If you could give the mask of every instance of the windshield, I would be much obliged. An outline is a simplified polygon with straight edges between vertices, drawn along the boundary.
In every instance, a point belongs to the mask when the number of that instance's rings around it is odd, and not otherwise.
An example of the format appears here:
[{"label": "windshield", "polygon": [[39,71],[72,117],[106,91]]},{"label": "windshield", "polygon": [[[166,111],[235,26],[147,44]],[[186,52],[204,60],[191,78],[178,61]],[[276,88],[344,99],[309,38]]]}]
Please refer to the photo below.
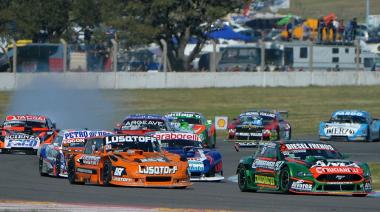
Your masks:
[{"label": "windshield", "polygon": [[151,143],[153,142],[120,142],[116,143],[114,143],[110,144],[112,145],[111,149],[114,151],[121,152],[125,152],[129,150],[130,149],[135,149],[142,150],[145,152],[159,152],[159,146],[156,144]]},{"label": "windshield", "polygon": [[34,128],[46,128],[46,123],[42,122],[30,121],[6,121],[8,122],[4,122],[4,127],[23,127],[28,126]]},{"label": "windshield", "polygon": [[168,129],[167,128],[164,121],[163,120],[155,119],[128,119],[124,121],[123,124],[121,128],[123,130],[150,130],[161,131],[165,131]]},{"label": "windshield", "polygon": [[325,158],[326,159],[342,159],[342,155],[337,151],[330,145],[329,144],[307,143],[302,143],[298,144],[282,144],[280,148],[281,155],[285,158],[291,158],[301,160],[305,160],[308,156],[321,157]]},{"label": "windshield", "polygon": [[161,147],[166,148],[180,149],[180,148],[192,146],[190,147],[202,147],[201,144],[201,142],[192,140],[174,139],[172,140],[161,140]]},{"label": "windshield", "polygon": [[182,123],[180,122],[185,122],[189,124],[202,124],[201,121],[201,119],[192,117],[177,117],[176,120],[176,122]]},{"label": "windshield", "polygon": [[333,117],[332,117],[330,121],[332,122],[349,123],[359,123],[361,124],[366,123],[366,118],[362,116],[343,115],[338,115]]},{"label": "windshield", "polygon": [[257,115],[244,115],[240,117],[241,121],[244,122],[256,122],[260,121],[264,123],[265,124],[269,123],[273,121],[275,117],[273,116],[269,116],[261,115],[255,114]]}]

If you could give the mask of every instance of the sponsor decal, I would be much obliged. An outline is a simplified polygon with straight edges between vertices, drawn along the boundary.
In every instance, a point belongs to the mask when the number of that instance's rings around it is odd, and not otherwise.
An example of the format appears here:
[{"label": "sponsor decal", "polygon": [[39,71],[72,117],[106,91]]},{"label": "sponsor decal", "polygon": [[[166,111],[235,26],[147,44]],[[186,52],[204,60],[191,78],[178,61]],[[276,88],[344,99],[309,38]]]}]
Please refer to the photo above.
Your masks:
[{"label": "sponsor decal", "polygon": [[346,136],[350,136],[354,135],[357,130],[357,128],[342,127],[330,126],[326,126],[324,129],[325,134],[328,135],[337,135]]},{"label": "sponsor decal", "polygon": [[191,160],[193,161],[189,161],[189,171],[192,172],[200,172],[204,171],[204,166],[203,162],[199,161],[197,161]]},{"label": "sponsor decal", "polygon": [[170,174],[175,174],[178,169],[177,166],[140,166],[139,164],[138,173],[143,174],[155,175]]},{"label": "sponsor decal", "polygon": [[93,174],[93,171],[95,171],[91,169],[77,168],[77,170],[76,171],[81,173],[92,174]]},{"label": "sponsor decal", "polygon": [[106,137],[105,140],[106,140],[106,144],[116,143],[123,142],[153,142],[157,141],[157,138],[148,136],[142,136],[124,135],[116,135],[114,136]]},{"label": "sponsor decal", "polygon": [[360,168],[350,167],[317,167],[316,166],[315,171],[320,174],[325,173],[350,173],[359,174],[361,173],[361,169]]},{"label": "sponsor decal", "polygon": [[252,168],[260,168],[274,170],[279,170],[283,164],[285,162],[283,161],[270,161],[258,159],[256,159],[252,164]]},{"label": "sponsor decal", "polygon": [[143,158],[145,159],[140,159],[141,162],[169,162],[163,158]]},{"label": "sponsor decal", "polygon": [[196,118],[200,119],[202,117],[198,114],[185,112],[173,112],[175,113],[170,113],[166,115],[169,117],[183,117],[192,118]]},{"label": "sponsor decal", "polygon": [[189,133],[156,133],[158,134],[153,134],[153,137],[157,138],[159,140],[178,140],[176,139],[182,140],[186,140],[201,141],[201,140],[197,134]]},{"label": "sponsor decal", "polygon": [[282,151],[291,150],[306,150],[313,149],[324,150],[335,151],[335,150],[332,146],[328,144],[314,143],[293,143],[291,144],[285,144],[283,145],[287,148],[281,148]]},{"label": "sponsor decal", "polygon": [[328,161],[326,164],[324,161],[320,160],[316,161],[315,163],[312,167],[312,168],[315,167],[324,167],[328,166],[341,167],[353,167],[360,168],[356,163],[352,162],[333,161]]},{"label": "sponsor decal", "polygon": [[14,120],[20,121],[31,120],[36,121],[45,122],[46,118],[43,116],[26,115],[11,115],[6,117],[6,121],[16,121]]},{"label": "sponsor decal", "polygon": [[99,156],[95,156],[81,155],[81,156],[78,160],[78,162],[80,162],[84,164],[91,165],[98,165],[99,161],[100,161],[100,157]]},{"label": "sponsor decal", "polygon": [[64,133],[63,139],[67,139],[82,138],[97,137],[110,135],[113,133],[106,131],[95,131],[83,130],[81,131],[75,131]]},{"label": "sponsor decal", "polygon": [[122,176],[122,175],[125,170],[125,168],[121,167],[116,167],[114,172],[113,175],[116,176]]},{"label": "sponsor decal", "polygon": [[216,122],[215,129],[218,130],[225,130],[227,129],[228,121],[228,117],[226,116],[215,116],[215,124]]},{"label": "sponsor decal", "polygon": [[364,113],[357,111],[337,111],[333,116],[343,115],[344,116],[364,116]]},{"label": "sponsor decal", "polygon": [[117,177],[112,177],[113,182],[114,181],[127,182],[132,182],[133,179],[129,178]]},{"label": "sponsor decal", "polygon": [[261,137],[262,135],[262,133],[250,133],[236,132],[236,135],[239,136],[250,136]]},{"label": "sponsor decal", "polygon": [[127,120],[124,124],[123,126],[127,127],[136,126],[150,125],[153,126],[164,126],[164,122],[159,120]]},{"label": "sponsor decal", "polygon": [[298,180],[298,181],[293,182],[291,186],[291,189],[295,190],[300,191],[310,192],[312,189],[312,184],[308,184],[306,183],[302,180]]},{"label": "sponsor decal", "polygon": [[266,112],[244,112],[246,113],[242,113],[241,116],[264,116],[274,118],[276,115],[274,113]]},{"label": "sponsor decal", "polygon": [[39,145],[40,141],[40,140],[38,137],[30,135],[24,134],[12,134],[14,135],[9,135],[5,137],[4,142],[5,140],[5,146],[6,148],[19,147],[35,147]]},{"label": "sponsor decal", "polygon": [[69,144],[72,143],[84,143],[85,141],[85,139],[83,138],[72,138],[74,139],[69,139],[63,140],[63,143]]},{"label": "sponsor decal", "polygon": [[260,184],[275,185],[275,182],[274,177],[271,177],[259,175],[255,175],[255,183]]},{"label": "sponsor decal", "polygon": [[20,140],[29,139],[37,139],[38,137],[32,135],[24,134],[11,134],[13,135],[8,135],[4,138],[7,139],[22,139]]}]

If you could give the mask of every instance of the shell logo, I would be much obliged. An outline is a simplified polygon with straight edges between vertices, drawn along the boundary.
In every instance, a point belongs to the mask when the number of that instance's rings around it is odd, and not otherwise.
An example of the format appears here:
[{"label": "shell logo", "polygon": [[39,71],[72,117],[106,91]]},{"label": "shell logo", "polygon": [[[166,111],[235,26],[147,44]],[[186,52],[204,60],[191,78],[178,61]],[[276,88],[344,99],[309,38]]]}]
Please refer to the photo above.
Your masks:
[{"label": "shell logo", "polygon": [[219,128],[223,128],[225,126],[226,122],[224,119],[219,119],[217,123],[217,124]]}]

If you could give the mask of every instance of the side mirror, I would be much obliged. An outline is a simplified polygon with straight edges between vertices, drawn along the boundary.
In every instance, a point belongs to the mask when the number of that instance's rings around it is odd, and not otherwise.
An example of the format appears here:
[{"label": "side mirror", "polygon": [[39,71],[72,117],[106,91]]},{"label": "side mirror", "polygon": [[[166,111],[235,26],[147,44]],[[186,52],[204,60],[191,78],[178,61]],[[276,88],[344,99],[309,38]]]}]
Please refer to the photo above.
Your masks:
[{"label": "side mirror", "polygon": [[208,120],[205,122],[209,125],[213,124],[212,123],[212,120]]},{"label": "side mirror", "polygon": [[116,128],[120,128],[121,126],[120,122],[119,124],[118,122],[116,125]]}]

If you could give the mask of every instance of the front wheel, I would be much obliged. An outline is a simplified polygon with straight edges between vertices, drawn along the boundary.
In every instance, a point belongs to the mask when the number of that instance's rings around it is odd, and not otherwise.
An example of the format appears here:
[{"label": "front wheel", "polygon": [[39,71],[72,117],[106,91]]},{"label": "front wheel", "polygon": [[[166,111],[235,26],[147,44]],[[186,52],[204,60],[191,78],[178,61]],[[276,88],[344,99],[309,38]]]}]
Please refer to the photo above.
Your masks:
[{"label": "front wheel", "polygon": [[102,170],[103,184],[105,186],[109,186],[110,184],[110,182],[112,178],[112,164],[110,160],[106,159],[104,162],[103,171]]},{"label": "front wheel", "polygon": [[290,172],[288,167],[286,167],[282,169],[280,173],[280,190],[284,193],[289,193],[289,191],[291,184],[290,176]]},{"label": "front wheel", "polygon": [[76,176],[75,165],[75,161],[73,159],[69,159],[67,168],[68,174],[68,179],[71,185],[72,184],[78,184],[80,183],[76,182]]},{"label": "front wheel", "polygon": [[[248,188],[248,181],[246,173],[246,169],[243,165],[238,168],[238,185],[241,192],[246,192],[251,190],[249,189]],[[255,191],[254,189],[253,191]]]},{"label": "front wheel", "polygon": [[55,174],[54,172],[55,176],[59,177],[58,176],[60,175],[61,171],[61,156],[59,153],[56,157],[56,159],[54,164]]}]

